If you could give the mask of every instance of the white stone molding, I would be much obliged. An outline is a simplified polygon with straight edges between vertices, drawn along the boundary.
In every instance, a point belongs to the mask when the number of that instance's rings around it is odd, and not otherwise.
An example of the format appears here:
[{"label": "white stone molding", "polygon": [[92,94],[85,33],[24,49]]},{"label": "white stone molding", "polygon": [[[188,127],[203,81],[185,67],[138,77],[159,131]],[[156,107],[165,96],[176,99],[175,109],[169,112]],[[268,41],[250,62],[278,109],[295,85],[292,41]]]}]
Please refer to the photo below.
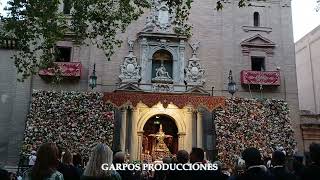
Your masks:
[{"label": "white stone molding", "polygon": [[169,8],[164,0],[152,0],[151,11],[150,15],[146,18],[145,26],[143,30],[145,32],[154,32],[169,33],[173,33],[173,30],[172,25],[174,17],[174,13],[170,13]]},{"label": "white stone molding", "polygon": [[188,66],[185,69],[185,81],[187,85],[199,86],[203,86],[205,82],[205,78],[204,77],[205,71],[202,67],[200,63],[200,59],[198,58],[197,57],[197,51],[200,46],[200,42],[198,42],[190,45],[193,51],[192,55],[192,59],[191,57],[188,62]]},{"label": "white stone molding", "polygon": [[119,76],[121,83],[137,83],[140,81],[141,77],[140,72],[141,68],[139,64],[138,66],[137,59],[137,58],[133,53],[134,41],[132,40],[128,40],[129,51],[129,55],[124,58],[124,62],[123,63],[120,67],[121,67],[121,73]]},{"label": "white stone molding", "polygon": [[159,83],[154,83],[152,87],[152,91],[155,92],[164,92],[162,93],[168,92],[172,92],[174,91],[174,87],[173,84]]}]

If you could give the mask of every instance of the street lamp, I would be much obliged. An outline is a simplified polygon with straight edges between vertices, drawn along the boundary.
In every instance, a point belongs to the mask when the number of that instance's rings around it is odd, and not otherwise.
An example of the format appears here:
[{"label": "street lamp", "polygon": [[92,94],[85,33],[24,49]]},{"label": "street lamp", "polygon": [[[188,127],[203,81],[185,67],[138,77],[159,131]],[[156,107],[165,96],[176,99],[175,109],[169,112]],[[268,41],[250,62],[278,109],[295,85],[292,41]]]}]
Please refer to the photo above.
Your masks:
[{"label": "street lamp", "polygon": [[235,93],[236,93],[237,89],[236,83],[234,82],[232,74],[232,70],[230,70],[228,79],[229,79],[228,87],[228,91],[232,96],[232,98]]},{"label": "street lamp", "polygon": [[93,90],[97,85],[97,81],[96,70],[96,64],[94,64],[94,66],[92,74],[90,77],[89,82],[89,88],[90,86]]}]

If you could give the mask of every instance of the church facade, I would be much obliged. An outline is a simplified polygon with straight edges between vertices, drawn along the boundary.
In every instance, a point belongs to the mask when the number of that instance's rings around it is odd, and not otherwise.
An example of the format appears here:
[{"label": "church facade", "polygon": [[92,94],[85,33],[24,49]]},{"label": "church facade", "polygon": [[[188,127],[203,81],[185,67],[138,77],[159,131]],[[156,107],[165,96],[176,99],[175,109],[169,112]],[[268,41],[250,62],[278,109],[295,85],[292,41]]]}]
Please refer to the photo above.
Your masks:
[{"label": "church facade", "polygon": [[[214,115],[212,111],[216,108],[223,106],[223,98],[229,98],[228,83],[232,80],[237,84],[237,91],[234,96],[246,98],[256,98],[283,99],[288,102],[292,122],[299,151],[304,149],[301,135],[296,73],[290,0],[264,1],[251,1],[251,6],[239,8],[236,1],[228,1],[222,11],[215,11],[215,0],[193,1],[189,22],[193,26],[191,38],[180,36],[174,33],[173,16],[164,2],[160,0],[153,0],[152,8],[127,28],[126,32],[117,36],[124,42],[121,47],[117,49],[111,60],[107,61],[102,51],[94,46],[79,46],[67,37],[65,41],[57,42],[57,46],[62,55],[56,62],[63,70],[62,75],[65,80],[58,84],[54,84],[47,82],[53,74],[48,70],[40,70],[39,74],[27,80],[24,84],[10,83],[6,80],[1,80],[2,86],[8,87],[0,90],[2,102],[0,107],[4,132],[8,132],[4,137],[2,151],[8,156],[0,158],[9,165],[17,162],[18,149],[23,137],[25,119],[32,89],[75,91],[96,91],[105,93],[105,101],[114,104],[119,107],[115,115],[116,121],[114,143],[115,149],[127,152],[132,159],[142,159],[153,153],[156,145],[153,138],[161,128],[168,138],[164,141],[173,155],[178,149],[185,149],[189,151],[195,146],[204,148],[208,152],[215,151]],[[14,68],[12,64],[3,64],[2,72],[11,80],[15,82]],[[94,70],[97,77],[97,85],[93,90],[89,85],[89,80]],[[7,54],[3,58],[8,58],[13,51],[1,49],[1,54]],[[18,134],[14,139],[9,135]]]}]

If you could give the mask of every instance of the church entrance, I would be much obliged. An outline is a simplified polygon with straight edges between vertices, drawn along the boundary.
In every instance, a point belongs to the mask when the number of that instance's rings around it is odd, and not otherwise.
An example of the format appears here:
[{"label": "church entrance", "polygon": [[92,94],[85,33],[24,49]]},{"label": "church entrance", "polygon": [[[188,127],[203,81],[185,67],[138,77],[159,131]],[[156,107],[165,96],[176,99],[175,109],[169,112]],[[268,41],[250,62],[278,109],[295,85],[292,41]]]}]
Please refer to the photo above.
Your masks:
[{"label": "church entrance", "polygon": [[170,117],[166,115],[155,115],[148,120],[144,126],[143,130],[144,130],[143,136],[142,147],[142,159],[147,161],[162,160],[163,157],[170,156],[177,153],[178,149],[178,129],[176,125],[174,120]]}]

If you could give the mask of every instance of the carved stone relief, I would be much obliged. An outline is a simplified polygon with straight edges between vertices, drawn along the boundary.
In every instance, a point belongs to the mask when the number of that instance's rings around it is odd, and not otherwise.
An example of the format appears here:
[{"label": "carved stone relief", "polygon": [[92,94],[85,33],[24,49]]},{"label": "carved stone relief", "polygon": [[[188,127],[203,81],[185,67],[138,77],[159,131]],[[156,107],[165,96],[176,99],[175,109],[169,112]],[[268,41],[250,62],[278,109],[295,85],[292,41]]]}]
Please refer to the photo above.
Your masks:
[{"label": "carved stone relief", "polygon": [[204,75],[205,71],[202,67],[200,63],[200,61],[197,57],[197,53],[196,53],[200,45],[200,42],[195,43],[191,44],[191,47],[193,51],[192,58],[189,59],[188,64],[188,65],[185,69],[185,81],[187,84],[188,85],[192,85],[203,86],[205,82],[205,80]]},{"label": "carved stone relief", "polygon": [[152,87],[152,91],[155,92],[172,92],[174,91],[174,87],[173,84],[168,84],[158,83],[154,83]]},{"label": "carved stone relief", "polygon": [[121,67],[121,73],[119,76],[121,83],[134,82],[136,83],[140,81],[141,77],[140,72],[141,67],[139,66],[137,62],[137,58],[133,53],[134,41],[132,40],[128,40],[129,51],[129,55],[125,57],[123,64],[119,67]]},{"label": "carved stone relief", "polygon": [[143,31],[146,32],[172,32],[172,28],[171,28],[173,20],[173,14],[169,12],[169,8],[164,0],[152,0],[151,13],[146,19],[145,27],[144,27]]}]

